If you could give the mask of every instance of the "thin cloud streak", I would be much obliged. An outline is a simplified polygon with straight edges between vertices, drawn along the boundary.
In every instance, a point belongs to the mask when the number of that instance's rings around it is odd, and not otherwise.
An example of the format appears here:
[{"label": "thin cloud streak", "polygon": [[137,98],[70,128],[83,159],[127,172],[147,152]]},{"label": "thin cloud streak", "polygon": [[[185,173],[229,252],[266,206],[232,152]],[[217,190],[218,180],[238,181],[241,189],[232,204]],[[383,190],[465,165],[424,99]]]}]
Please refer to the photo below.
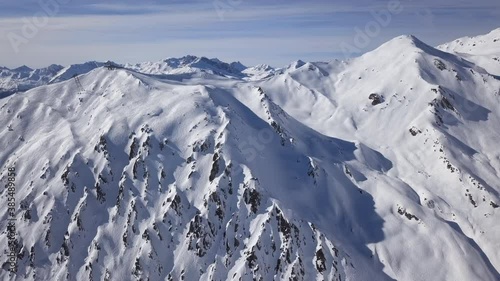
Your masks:
[{"label": "thin cloud streak", "polygon": [[[364,29],[367,23],[374,20],[372,13],[386,9],[388,1],[359,0],[355,2],[343,0],[339,1],[313,1],[309,2],[276,0],[271,4],[261,1],[221,1],[225,3],[238,3],[224,10],[222,20],[212,1],[197,1],[171,2],[149,1],[145,3],[115,1],[103,2],[91,1],[85,4],[75,1],[61,7],[60,12],[49,20],[48,24],[39,30],[35,37],[19,47],[19,53],[15,53],[7,37],[10,32],[20,33],[26,20],[42,9],[35,1],[8,2],[0,0],[0,8],[12,9],[13,14],[5,16],[6,10],[0,13],[0,65],[14,67],[23,64],[38,67],[54,62],[64,64],[74,63],[95,59],[111,59],[121,62],[139,62],[189,54],[211,56],[229,60],[241,60],[247,64],[265,63],[282,66],[294,60],[308,58],[331,60],[341,52],[341,42],[351,42],[356,34],[356,28]],[[401,34],[413,34],[430,44],[436,45],[462,36],[485,33],[499,25],[497,16],[500,12],[500,4],[495,1],[486,0],[481,2],[444,0],[437,3],[429,0],[419,1],[401,0],[404,9],[401,14],[393,16],[389,25],[381,29],[380,33],[361,51],[365,52],[375,48],[381,43]],[[433,13],[432,21],[419,19],[415,12],[429,9]],[[27,8],[19,15],[23,2]]]}]

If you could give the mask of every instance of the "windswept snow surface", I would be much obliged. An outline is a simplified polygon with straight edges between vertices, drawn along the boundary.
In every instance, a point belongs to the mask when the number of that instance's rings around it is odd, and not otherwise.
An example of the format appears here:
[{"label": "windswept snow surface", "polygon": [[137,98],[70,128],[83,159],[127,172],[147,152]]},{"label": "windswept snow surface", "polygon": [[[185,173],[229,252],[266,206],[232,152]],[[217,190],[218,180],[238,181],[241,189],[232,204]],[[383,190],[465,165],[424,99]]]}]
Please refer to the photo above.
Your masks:
[{"label": "windswept snow surface", "polygon": [[[124,65],[123,69],[109,70],[100,66],[80,75],[78,81],[68,79],[0,99],[1,179],[6,183],[8,167],[16,167],[17,233],[18,271],[13,280],[409,280],[499,280],[500,264],[500,153],[497,148],[500,141],[500,78],[481,63],[481,54],[448,53],[429,46],[412,36],[401,36],[362,56],[346,62],[296,62],[277,70],[265,65],[250,68],[192,56],[155,63]],[[7,193],[2,188],[0,210],[2,230],[7,228]],[[0,245],[7,250],[7,232],[0,233]],[[4,264],[0,276],[8,281],[8,264]]]}]

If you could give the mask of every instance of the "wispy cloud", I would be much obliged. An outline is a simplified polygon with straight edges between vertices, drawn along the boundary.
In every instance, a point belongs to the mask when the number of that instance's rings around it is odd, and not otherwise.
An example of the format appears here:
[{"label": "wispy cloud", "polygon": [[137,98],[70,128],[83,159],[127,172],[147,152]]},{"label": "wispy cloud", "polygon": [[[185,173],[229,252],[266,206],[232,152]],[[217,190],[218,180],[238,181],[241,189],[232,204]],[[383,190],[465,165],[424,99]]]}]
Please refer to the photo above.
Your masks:
[{"label": "wispy cloud", "polygon": [[[331,60],[341,52],[340,43],[351,41],[355,34],[355,27],[364,28],[367,22],[373,19],[372,13],[386,9],[389,1],[357,0],[317,1],[277,0],[273,1],[227,0],[201,1],[105,1],[72,1],[59,7],[57,13],[26,43],[21,44],[17,53],[13,50],[7,34],[21,34],[23,28],[36,14],[45,11],[39,4],[57,0],[31,1],[12,1],[0,0],[0,65],[14,66],[24,64],[39,66],[54,62],[64,64],[93,59],[111,59],[123,62],[161,59],[165,57],[189,54],[213,56],[223,59],[239,59],[248,64],[267,63],[280,66],[297,59]],[[499,1],[456,1],[446,0],[436,1],[424,0],[420,1],[400,0],[404,12],[392,18],[391,24],[384,28],[362,51],[373,49],[379,44],[397,35],[411,33],[432,44],[440,43],[463,35],[483,33],[500,25],[497,19],[500,9]],[[414,13],[421,10],[432,11],[432,21],[423,22]]]}]

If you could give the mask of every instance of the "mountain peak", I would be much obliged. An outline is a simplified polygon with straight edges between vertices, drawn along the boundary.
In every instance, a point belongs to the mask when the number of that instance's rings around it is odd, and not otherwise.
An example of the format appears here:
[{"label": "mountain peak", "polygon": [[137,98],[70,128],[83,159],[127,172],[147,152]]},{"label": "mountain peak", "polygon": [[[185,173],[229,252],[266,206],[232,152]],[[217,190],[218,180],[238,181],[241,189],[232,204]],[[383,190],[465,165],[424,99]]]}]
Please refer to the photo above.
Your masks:
[{"label": "mountain peak", "polygon": [[63,81],[65,81],[74,77],[74,76],[84,74],[104,65],[104,63],[100,62],[93,61],[89,61],[81,64],[73,64],[66,67],[62,69],[51,79],[49,83],[55,83]]},{"label": "mountain peak", "polygon": [[240,71],[242,71],[248,68],[239,61],[235,61],[237,62],[231,62],[230,65],[233,69]]},{"label": "mountain peak", "polygon": [[62,65],[54,64],[49,65],[48,67],[45,68],[50,69],[64,68]]},{"label": "mountain peak", "polygon": [[393,48],[396,47],[401,49],[404,48],[414,48],[425,49],[429,47],[430,47],[415,36],[413,35],[402,35],[396,37],[381,45],[379,48],[385,48],[389,47]]},{"label": "mountain peak", "polygon": [[134,68],[143,68],[149,73],[168,73],[173,71],[176,73],[191,73],[199,71],[203,72],[207,72],[220,75],[239,76],[243,70],[248,68],[238,61],[238,62],[227,63],[216,58],[209,58],[202,56],[187,55],[179,58],[171,57],[156,63],[145,63],[134,66]]},{"label": "mountain peak", "polygon": [[169,66],[173,67],[177,67],[189,64],[194,62],[201,59],[200,58],[200,57],[192,55],[187,55],[179,58],[171,57],[170,57],[162,61],[168,64]]},{"label": "mountain peak", "polygon": [[429,54],[438,55],[438,51],[434,48],[426,44],[413,35],[403,35],[396,37],[383,44],[374,50],[363,55],[359,58],[370,58],[377,61],[380,61],[380,58],[386,58],[391,60],[397,56],[407,57],[405,58],[408,59],[415,54],[421,53],[425,53]]},{"label": "mountain peak", "polygon": [[23,65],[14,69],[12,69],[12,71],[17,72],[28,72],[33,71],[33,69],[25,65]]},{"label": "mountain peak", "polygon": [[306,63],[303,61],[299,59],[300,60],[297,60],[291,63],[287,68],[288,69],[294,70],[299,68],[305,65]]},{"label": "mountain peak", "polygon": [[270,70],[274,68],[267,64],[259,64],[257,65],[256,65],[250,68],[252,68],[258,70]]}]

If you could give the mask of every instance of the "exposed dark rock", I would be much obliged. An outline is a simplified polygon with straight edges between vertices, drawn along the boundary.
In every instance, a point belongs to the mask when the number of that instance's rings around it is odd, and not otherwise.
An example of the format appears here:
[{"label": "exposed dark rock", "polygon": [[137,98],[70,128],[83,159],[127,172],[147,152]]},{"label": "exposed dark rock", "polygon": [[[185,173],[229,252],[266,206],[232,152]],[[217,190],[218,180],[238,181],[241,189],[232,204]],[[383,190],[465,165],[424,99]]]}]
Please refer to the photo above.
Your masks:
[{"label": "exposed dark rock", "polygon": [[106,195],[103,191],[99,183],[97,182],[95,185],[96,192],[97,196],[97,200],[101,202],[102,204],[105,200],[105,195]]},{"label": "exposed dark rock", "polygon": [[479,206],[478,205],[477,202],[473,199],[472,194],[466,194],[466,196],[468,196],[469,201],[475,208]]},{"label": "exposed dark rock", "polygon": [[446,70],[446,66],[441,60],[437,59],[434,60],[434,65],[440,70],[442,70],[440,71]]},{"label": "exposed dark rock", "polygon": [[454,107],[447,98],[443,96],[440,102],[442,107],[445,108],[447,108],[454,111],[455,109]]},{"label": "exposed dark rock", "polygon": [[374,105],[374,106],[379,104],[383,102],[384,102],[384,100],[383,96],[376,93],[373,93],[369,95],[369,99],[372,100],[372,105]]},{"label": "exposed dark rock", "polygon": [[65,187],[68,187],[69,185],[69,181],[68,177],[69,173],[69,166],[67,167],[66,168],[61,176],[61,179]]},{"label": "exposed dark rock", "polygon": [[214,160],[212,167],[209,177],[209,181],[213,181],[217,175],[219,171],[219,157],[218,153],[215,153],[213,157],[213,162]]},{"label": "exposed dark rock", "polygon": [[23,216],[24,220],[30,220],[31,218],[31,214],[30,210],[25,210],[24,214]]},{"label": "exposed dark rock", "polygon": [[108,159],[107,142],[105,137],[101,135],[99,141],[99,142],[94,148],[95,151],[99,153],[104,153],[105,158]]},{"label": "exposed dark rock", "polygon": [[254,189],[245,189],[243,196],[246,204],[250,205],[251,209],[253,213],[256,213],[260,204],[261,198],[261,196],[259,192]]},{"label": "exposed dark rock", "polygon": [[402,207],[398,207],[398,212],[400,215],[404,215],[407,219],[411,221],[412,219],[416,219],[414,220],[419,221],[419,218],[412,214],[408,212],[404,209]]},{"label": "exposed dark rock", "polygon": [[249,256],[247,256],[247,260],[249,267],[249,268],[253,269],[256,265],[257,257],[254,252],[253,249],[252,250]]},{"label": "exposed dark rock", "polygon": [[413,135],[411,136],[416,136],[418,134],[423,132],[415,127],[413,127],[409,129],[409,132]]},{"label": "exposed dark rock", "polygon": [[129,160],[130,160],[135,157],[136,157],[138,152],[138,147],[137,140],[138,139],[134,138],[132,143],[130,147],[129,156]]},{"label": "exposed dark rock", "polygon": [[135,265],[134,263],[134,268],[132,273],[137,277],[141,275],[142,273],[142,266],[141,266],[139,258],[136,258]]},{"label": "exposed dark rock", "polygon": [[345,174],[352,178],[353,176],[351,172],[347,166],[345,164],[344,167]]},{"label": "exposed dark rock", "polygon": [[211,222],[205,219],[198,214],[190,221],[189,229],[187,235],[190,241],[189,243],[188,250],[195,250],[195,254],[200,257],[203,257],[211,246],[213,242],[213,236],[211,232],[207,231],[206,224],[208,223],[210,230],[212,230],[211,226]]},{"label": "exposed dark rock", "polygon": [[291,229],[292,229],[290,224],[283,216],[279,210],[277,210],[277,214],[276,217],[278,221],[278,224],[279,230],[285,237],[289,238],[291,235]]},{"label": "exposed dark rock", "polygon": [[321,273],[325,271],[326,269],[326,259],[322,249],[318,249],[316,253],[316,267],[318,271],[319,272]]}]

